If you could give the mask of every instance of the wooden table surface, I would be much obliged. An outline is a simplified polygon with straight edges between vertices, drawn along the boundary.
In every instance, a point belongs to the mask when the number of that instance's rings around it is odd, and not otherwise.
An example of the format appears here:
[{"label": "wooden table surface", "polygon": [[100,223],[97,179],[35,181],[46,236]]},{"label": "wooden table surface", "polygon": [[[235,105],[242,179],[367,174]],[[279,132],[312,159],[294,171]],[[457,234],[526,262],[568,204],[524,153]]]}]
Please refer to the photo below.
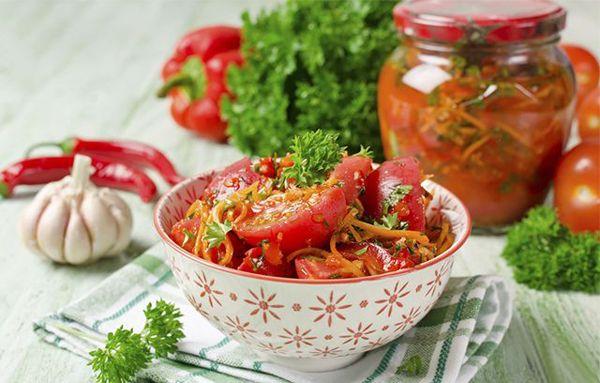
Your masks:
[{"label": "wooden table surface", "polygon": [[[249,8],[255,11],[267,3],[262,1],[116,1],[3,1],[0,8],[0,164],[17,161],[30,144],[77,135],[85,137],[114,137],[140,140],[155,145],[169,154],[182,173],[189,175],[223,165],[241,156],[235,148],[204,142],[175,127],[168,114],[166,103],[156,99],[153,94],[159,85],[159,70],[177,38],[190,28],[209,23],[237,23],[242,9]],[[21,190],[15,198],[0,202],[0,244],[0,382],[74,382],[91,381],[92,375],[84,360],[40,341],[32,331],[32,320],[59,309],[83,294],[157,240],[151,225],[152,206],[140,202],[134,195],[124,195],[135,213],[134,242],[126,256],[85,267],[58,266],[29,254],[19,242],[16,224],[20,212],[32,197],[33,191]],[[570,293],[541,293],[515,286],[516,311],[508,333],[491,360],[474,379],[478,382],[600,382],[600,297]],[[504,243],[503,237],[473,236],[455,265],[455,274],[494,273],[510,277],[510,272],[499,255]],[[564,34],[565,40],[584,44],[600,53],[600,2],[596,0],[562,1],[570,12],[568,29]]]}]

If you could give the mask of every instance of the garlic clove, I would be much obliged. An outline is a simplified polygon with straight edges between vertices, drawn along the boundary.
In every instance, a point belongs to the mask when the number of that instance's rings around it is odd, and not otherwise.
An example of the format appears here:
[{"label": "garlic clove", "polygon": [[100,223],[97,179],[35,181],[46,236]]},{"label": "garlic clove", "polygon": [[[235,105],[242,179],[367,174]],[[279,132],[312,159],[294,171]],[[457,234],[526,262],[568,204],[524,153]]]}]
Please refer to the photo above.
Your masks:
[{"label": "garlic clove", "polygon": [[118,237],[118,226],[116,221],[113,217],[108,208],[103,204],[98,196],[98,191],[95,189],[89,189],[85,191],[81,204],[80,211],[84,221],[92,240],[92,251],[94,259],[102,257],[114,244]]},{"label": "garlic clove", "polygon": [[66,261],[71,264],[82,264],[88,262],[92,256],[92,248],[91,237],[87,230],[83,219],[78,210],[78,205],[72,200],[70,211],[70,218],[66,229],[64,242],[64,257]]},{"label": "garlic clove", "polygon": [[107,255],[118,255],[127,247],[131,240],[132,228],[133,220],[131,211],[129,207],[116,193],[109,189],[104,188],[99,190],[99,197],[110,211],[118,226],[118,237],[114,244],[108,252]]},{"label": "garlic clove", "polygon": [[56,182],[47,185],[38,192],[31,204],[26,207],[21,217],[19,224],[19,229],[21,237],[24,243],[30,250],[39,255],[45,255],[38,245],[37,234],[38,223],[42,214],[50,202],[52,197],[62,186],[62,182]]},{"label": "garlic clove", "polygon": [[69,220],[70,210],[68,205],[59,195],[55,195],[51,199],[49,203],[40,218],[38,223],[36,236],[38,245],[41,251],[54,261],[62,263],[65,262],[63,249],[64,241],[64,234]]}]

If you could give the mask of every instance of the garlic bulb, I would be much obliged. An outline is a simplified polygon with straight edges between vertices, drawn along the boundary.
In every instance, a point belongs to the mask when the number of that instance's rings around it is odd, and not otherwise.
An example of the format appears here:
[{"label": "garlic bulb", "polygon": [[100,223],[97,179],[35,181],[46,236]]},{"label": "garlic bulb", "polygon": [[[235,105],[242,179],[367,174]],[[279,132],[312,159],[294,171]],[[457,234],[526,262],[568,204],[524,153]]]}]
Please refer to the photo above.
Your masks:
[{"label": "garlic bulb", "polygon": [[132,216],[130,208],[114,191],[104,188],[98,188],[89,181],[91,170],[91,158],[77,154],[75,157],[71,176],[49,184],[40,190],[32,202],[25,210],[21,218],[20,225],[21,236],[26,246],[34,252],[59,263],[76,264],[92,263],[100,258],[118,255],[125,249],[131,240]]}]

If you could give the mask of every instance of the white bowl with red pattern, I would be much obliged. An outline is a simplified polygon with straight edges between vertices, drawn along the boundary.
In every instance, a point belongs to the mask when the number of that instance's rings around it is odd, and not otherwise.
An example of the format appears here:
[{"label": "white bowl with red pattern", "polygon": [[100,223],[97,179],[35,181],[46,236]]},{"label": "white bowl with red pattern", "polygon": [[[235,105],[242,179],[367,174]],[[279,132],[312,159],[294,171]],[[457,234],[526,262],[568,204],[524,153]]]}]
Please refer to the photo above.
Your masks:
[{"label": "white bowl with red pattern", "polygon": [[266,276],[240,271],[209,262],[183,250],[168,236],[172,225],[183,217],[189,205],[202,195],[215,173],[210,173],[188,179],[177,185],[161,198],[155,209],[154,224],[164,244],[169,264],[180,287],[191,304],[219,330],[271,361],[303,371],[327,371],[343,367],[360,358],[362,354],[394,340],[410,329],[426,315],[441,295],[448,281],[455,256],[470,234],[471,222],[466,208],[455,195],[434,182],[426,181],[422,184],[434,197],[427,210],[428,222],[439,221],[443,215],[449,220],[456,237],[454,244],[438,257],[412,268],[381,275],[349,279],[325,280],[304,280]]}]

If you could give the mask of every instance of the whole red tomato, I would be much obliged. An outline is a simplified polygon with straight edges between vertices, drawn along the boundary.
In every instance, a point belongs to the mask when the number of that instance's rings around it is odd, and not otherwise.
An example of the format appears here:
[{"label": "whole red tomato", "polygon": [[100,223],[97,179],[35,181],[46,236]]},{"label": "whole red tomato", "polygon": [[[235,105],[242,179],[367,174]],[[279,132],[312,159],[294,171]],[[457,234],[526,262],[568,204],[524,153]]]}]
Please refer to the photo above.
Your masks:
[{"label": "whole red tomato", "polygon": [[600,87],[598,87],[589,93],[580,106],[578,112],[578,128],[580,137],[583,141],[590,139],[600,140]]},{"label": "whole red tomato", "polygon": [[591,140],[580,144],[564,155],[558,167],[554,182],[554,202],[560,221],[574,232],[591,231],[600,231],[600,141]]},{"label": "whole red tomato", "polygon": [[596,87],[598,86],[600,75],[600,66],[595,56],[588,50],[580,46],[569,44],[561,44],[561,47],[567,55],[574,69],[576,77],[578,89],[577,96],[577,104],[580,105],[587,94]]}]

